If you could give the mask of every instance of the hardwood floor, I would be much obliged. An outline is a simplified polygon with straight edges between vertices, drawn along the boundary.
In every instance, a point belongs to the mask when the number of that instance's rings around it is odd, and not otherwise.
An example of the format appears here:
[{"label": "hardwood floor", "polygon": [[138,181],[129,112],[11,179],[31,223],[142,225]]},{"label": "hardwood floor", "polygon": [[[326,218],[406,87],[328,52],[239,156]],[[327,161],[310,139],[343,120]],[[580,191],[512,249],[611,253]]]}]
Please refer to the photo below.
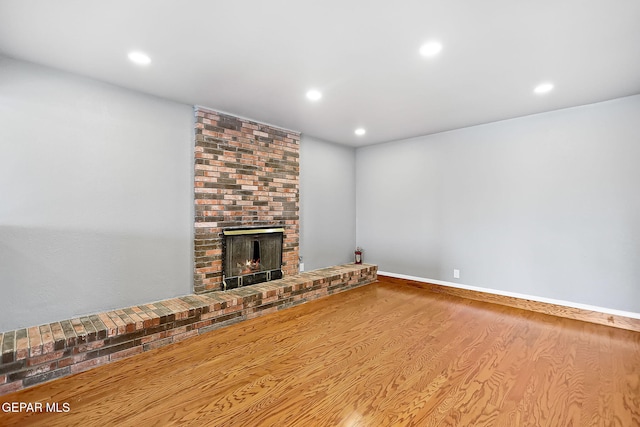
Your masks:
[{"label": "hardwood floor", "polygon": [[0,425],[93,426],[127,425],[300,426],[640,426],[640,333],[434,293],[408,286],[380,282],[214,331],[202,336],[0,398],[3,409],[10,402],[43,403],[57,402],[61,411],[68,403],[69,413],[0,413]]}]

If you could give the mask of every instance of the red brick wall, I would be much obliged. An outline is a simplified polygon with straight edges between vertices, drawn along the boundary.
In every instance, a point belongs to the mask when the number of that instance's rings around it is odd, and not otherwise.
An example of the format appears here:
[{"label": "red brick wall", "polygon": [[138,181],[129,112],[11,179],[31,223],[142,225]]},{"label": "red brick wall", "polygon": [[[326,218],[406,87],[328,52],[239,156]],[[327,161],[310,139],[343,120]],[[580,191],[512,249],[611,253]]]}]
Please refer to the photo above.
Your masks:
[{"label": "red brick wall", "polygon": [[222,277],[222,230],[229,227],[250,226],[281,226],[285,227],[283,254],[283,271],[286,276],[298,273],[299,239],[299,133],[262,124],[197,107],[195,130],[195,249],[194,292],[199,293],[220,288]]}]

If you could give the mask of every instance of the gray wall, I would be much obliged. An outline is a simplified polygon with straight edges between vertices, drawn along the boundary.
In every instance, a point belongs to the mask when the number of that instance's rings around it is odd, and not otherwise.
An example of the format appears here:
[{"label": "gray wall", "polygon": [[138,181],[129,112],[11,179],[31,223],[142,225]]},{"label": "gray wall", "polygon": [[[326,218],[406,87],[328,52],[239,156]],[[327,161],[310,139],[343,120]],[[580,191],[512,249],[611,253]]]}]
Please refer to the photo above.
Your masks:
[{"label": "gray wall", "polygon": [[303,259],[305,270],[310,270],[349,262],[353,262],[353,254],[355,247],[355,149],[338,145],[303,135],[301,140],[300,163],[300,255]]},{"label": "gray wall", "polygon": [[0,331],[64,319],[77,315],[152,301],[192,292],[192,192],[193,111],[191,106],[170,102],[47,68],[0,57]]},{"label": "gray wall", "polygon": [[[301,251],[306,270],[353,261],[355,243],[365,248],[365,261],[379,263],[379,270],[630,311],[640,312],[640,199],[637,188],[640,181],[640,95],[606,102],[355,150],[303,135],[301,143]],[[59,320],[77,315],[153,301],[192,292],[193,108],[50,69],[0,57],[0,331]],[[460,280],[452,279],[453,268],[461,269]]]},{"label": "gray wall", "polygon": [[[367,261],[379,264],[379,270],[418,277],[640,313],[640,95],[591,105],[562,110],[422,137],[358,149],[356,153],[357,177],[357,240],[364,247]],[[460,279],[453,279],[453,269],[460,269]]]}]

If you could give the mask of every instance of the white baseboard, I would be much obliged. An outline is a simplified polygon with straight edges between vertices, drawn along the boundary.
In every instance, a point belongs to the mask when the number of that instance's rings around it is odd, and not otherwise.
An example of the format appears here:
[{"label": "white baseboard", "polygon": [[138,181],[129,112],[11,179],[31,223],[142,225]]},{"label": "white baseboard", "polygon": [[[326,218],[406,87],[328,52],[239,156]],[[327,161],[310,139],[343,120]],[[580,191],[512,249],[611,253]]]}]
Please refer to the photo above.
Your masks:
[{"label": "white baseboard", "polygon": [[631,312],[595,306],[584,304],[529,295],[492,289],[467,285],[439,280],[418,277],[389,272],[378,271],[378,275],[380,275],[419,282],[428,283],[444,286],[498,295],[551,304],[596,312],[636,319],[640,319],[640,313]]}]

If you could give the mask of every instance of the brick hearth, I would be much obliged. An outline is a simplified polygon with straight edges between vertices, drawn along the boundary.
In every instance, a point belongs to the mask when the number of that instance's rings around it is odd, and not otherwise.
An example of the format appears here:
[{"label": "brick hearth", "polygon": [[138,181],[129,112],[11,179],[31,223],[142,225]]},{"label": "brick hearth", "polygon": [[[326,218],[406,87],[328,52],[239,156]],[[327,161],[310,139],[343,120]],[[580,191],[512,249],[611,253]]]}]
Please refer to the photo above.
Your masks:
[{"label": "brick hearth", "polygon": [[220,291],[190,295],[52,323],[38,326],[0,333],[0,395],[76,373],[215,330],[226,325],[266,314],[324,296],[374,282],[377,277],[377,266],[348,264],[303,273],[282,279],[227,291]]}]

